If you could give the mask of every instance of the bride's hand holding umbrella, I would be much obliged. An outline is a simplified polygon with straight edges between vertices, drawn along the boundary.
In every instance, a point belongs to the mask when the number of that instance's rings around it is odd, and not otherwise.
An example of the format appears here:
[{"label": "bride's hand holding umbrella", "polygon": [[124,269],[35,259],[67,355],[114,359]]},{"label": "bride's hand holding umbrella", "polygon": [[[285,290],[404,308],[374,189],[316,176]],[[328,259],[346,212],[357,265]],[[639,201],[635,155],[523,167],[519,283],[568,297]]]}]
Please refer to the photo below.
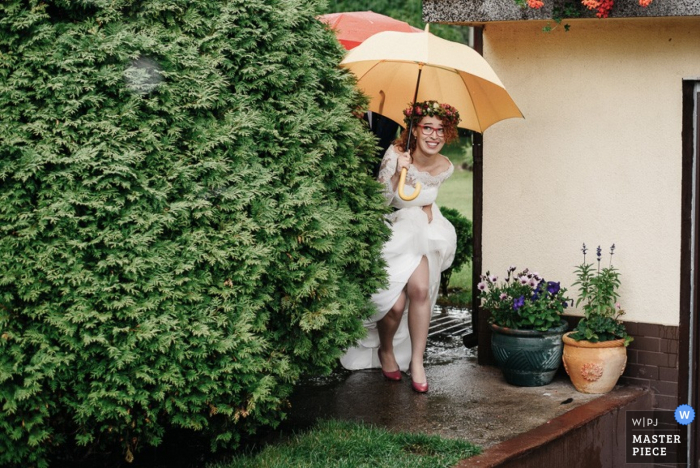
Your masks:
[{"label": "bride's hand holding umbrella", "polygon": [[404,192],[405,181],[408,169],[412,161],[412,157],[408,151],[400,153],[397,160],[396,172],[394,176],[394,188],[397,189],[397,179],[398,181],[398,193],[401,199],[406,201],[410,201],[414,199],[419,195],[421,188],[420,182],[416,183],[414,191],[411,195],[406,195]]}]

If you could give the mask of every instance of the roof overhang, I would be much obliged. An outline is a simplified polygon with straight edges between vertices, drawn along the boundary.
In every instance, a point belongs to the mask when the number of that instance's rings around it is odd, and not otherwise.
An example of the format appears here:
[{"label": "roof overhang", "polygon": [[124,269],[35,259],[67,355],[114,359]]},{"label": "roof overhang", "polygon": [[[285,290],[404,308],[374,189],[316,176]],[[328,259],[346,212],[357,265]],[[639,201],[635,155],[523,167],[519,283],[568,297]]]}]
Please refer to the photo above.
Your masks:
[{"label": "roof overhang", "polygon": [[[528,20],[551,20],[562,16],[566,19],[575,18],[596,18],[594,10],[589,10],[578,0],[544,0],[544,6],[539,9],[519,6],[514,0],[423,0],[423,21],[431,23],[453,23],[479,26],[491,22],[517,21]],[[649,6],[645,7],[640,6],[637,0],[615,0],[614,5],[609,17],[614,18],[682,17],[693,16],[700,16],[700,0],[653,0]],[[573,8],[574,15],[561,15],[564,7]]]}]

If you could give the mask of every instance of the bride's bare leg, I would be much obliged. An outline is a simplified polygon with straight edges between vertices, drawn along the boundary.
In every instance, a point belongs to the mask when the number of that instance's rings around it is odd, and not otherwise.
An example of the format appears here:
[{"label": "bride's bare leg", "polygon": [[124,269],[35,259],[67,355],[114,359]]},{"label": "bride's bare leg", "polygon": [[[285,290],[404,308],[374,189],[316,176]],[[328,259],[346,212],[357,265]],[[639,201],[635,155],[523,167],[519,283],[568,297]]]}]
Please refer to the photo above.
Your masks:
[{"label": "bride's bare leg", "polygon": [[404,311],[406,300],[406,295],[403,291],[398,300],[386,315],[382,319],[377,322],[377,327],[380,343],[380,348],[378,352],[381,354],[380,358],[383,365],[383,370],[390,372],[398,370],[399,367],[396,361],[393,349],[393,339],[399,327]]},{"label": "bride's bare leg", "polygon": [[409,302],[408,321],[409,330],[412,348],[411,363],[411,373],[413,382],[422,383],[427,382],[423,362],[430,322],[429,274],[428,259],[424,256],[419,265],[408,280],[407,289]]}]

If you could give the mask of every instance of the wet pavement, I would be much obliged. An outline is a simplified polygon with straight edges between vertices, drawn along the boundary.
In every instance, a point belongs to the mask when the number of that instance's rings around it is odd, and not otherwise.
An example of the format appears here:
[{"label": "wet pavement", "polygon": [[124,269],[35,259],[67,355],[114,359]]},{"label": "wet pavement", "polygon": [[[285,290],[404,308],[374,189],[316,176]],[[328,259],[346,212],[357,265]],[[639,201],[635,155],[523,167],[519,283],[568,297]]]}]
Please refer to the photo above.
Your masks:
[{"label": "wet pavement", "polygon": [[[441,310],[434,314],[426,357],[426,371],[430,388],[428,394],[418,394],[411,389],[410,376],[404,374],[401,382],[386,381],[378,369],[352,372],[340,370],[328,377],[306,379],[298,386],[290,399],[291,408],[284,426],[298,430],[312,426],[317,419],[336,419],[360,421],[397,431],[435,434],[450,438],[464,439],[486,448],[545,424],[552,419],[599,396],[579,393],[574,389],[565,373],[559,372],[551,384],[540,387],[516,387],[506,383],[498,369],[490,366],[479,366],[476,361],[476,348],[468,349],[464,347],[461,336],[470,329],[469,311]],[[453,322],[446,331],[433,333],[437,328],[436,317],[443,317],[443,322]]]}]

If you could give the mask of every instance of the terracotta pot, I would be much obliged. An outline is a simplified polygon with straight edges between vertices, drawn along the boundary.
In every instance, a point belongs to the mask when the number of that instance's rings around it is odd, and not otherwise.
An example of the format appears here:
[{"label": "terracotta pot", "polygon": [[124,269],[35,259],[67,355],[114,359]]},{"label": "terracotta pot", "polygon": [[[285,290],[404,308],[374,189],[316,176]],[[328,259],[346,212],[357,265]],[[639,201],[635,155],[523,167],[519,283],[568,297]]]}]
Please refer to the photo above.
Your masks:
[{"label": "terracotta pot", "polygon": [[606,393],[613,389],[625,368],[627,360],[627,349],[624,345],[624,339],[594,343],[585,340],[577,341],[569,337],[572,331],[563,336],[564,347],[563,352],[563,363],[572,383],[578,392],[593,394]]}]

